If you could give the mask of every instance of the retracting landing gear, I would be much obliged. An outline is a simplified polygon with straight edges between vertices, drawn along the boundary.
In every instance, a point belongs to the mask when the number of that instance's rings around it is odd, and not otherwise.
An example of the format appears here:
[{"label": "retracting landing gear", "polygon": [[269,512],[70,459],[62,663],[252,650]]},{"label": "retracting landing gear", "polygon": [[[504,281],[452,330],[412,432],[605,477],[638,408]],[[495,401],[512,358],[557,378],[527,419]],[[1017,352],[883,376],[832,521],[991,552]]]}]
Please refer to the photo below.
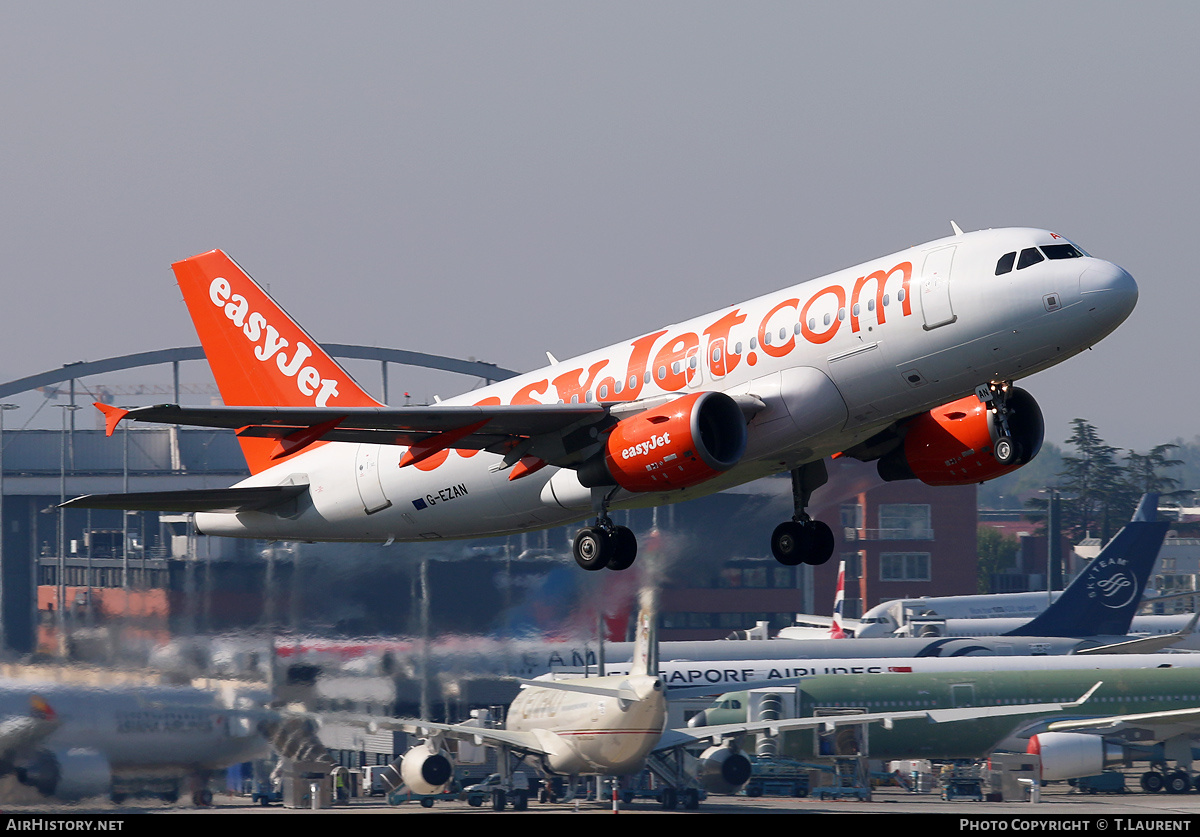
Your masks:
[{"label": "retracting landing gear", "polygon": [[813,492],[829,480],[823,459],[791,470],[793,494],[794,514],[792,520],[782,523],[774,530],[771,540],[772,554],[782,565],[795,566],[800,564],[821,565],[832,557],[835,545],[833,532],[827,524],[812,519],[805,510]]},{"label": "retracting landing gear", "polygon": [[976,394],[979,399],[993,414],[993,425],[997,434],[993,447],[993,455],[1000,464],[1007,465],[1019,459],[1023,454],[1020,446],[1013,438],[1009,420],[1010,415],[1009,396],[1012,387],[1011,382],[990,382],[976,388]]},{"label": "retracting landing gear", "polygon": [[629,568],[637,557],[637,540],[633,532],[627,527],[615,525],[608,516],[608,494],[599,498],[596,524],[581,529],[576,536],[573,545],[573,555],[579,566],[586,570],[595,571],[606,568],[618,571]]}]

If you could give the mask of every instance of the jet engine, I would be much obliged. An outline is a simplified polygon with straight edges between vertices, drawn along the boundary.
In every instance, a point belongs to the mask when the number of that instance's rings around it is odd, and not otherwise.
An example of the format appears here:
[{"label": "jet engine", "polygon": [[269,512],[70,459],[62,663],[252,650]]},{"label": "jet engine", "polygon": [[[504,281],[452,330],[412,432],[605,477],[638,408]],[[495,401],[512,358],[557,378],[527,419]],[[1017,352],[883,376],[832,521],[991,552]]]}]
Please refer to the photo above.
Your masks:
[{"label": "jet engine", "polygon": [[1036,401],[1028,392],[1014,387],[1007,395],[1009,437],[1001,433],[994,413],[973,394],[912,418],[905,427],[901,444],[880,458],[877,468],[880,476],[887,481],[916,478],[929,485],[939,486],[960,485],[983,482],[1013,471],[1032,460],[1040,449],[1044,434],[1044,420]]},{"label": "jet engine", "polygon": [[1119,743],[1106,740],[1101,736],[1091,734],[1046,732],[1030,737],[1027,753],[1041,756],[1041,772],[1043,781],[1054,781],[1098,775],[1108,767],[1123,764],[1126,759],[1126,749]]},{"label": "jet engine", "polygon": [[579,482],[588,487],[616,484],[631,492],[648,492],[684,488],[701,483],[735,466],[745,452],[747,441],[746,419],[733,398],[719,392],[704,392],[689,395],[622,420],[612,429],[602,450],[578,469]]},{"label": "jet engine", "polygon": [[106,757],[95,750],[80,748],[63,750],[40,750],[28,761],[16,768],[16,777],[20,783],[34,788],[42,794],[65,800],[75,800],[108,794],[112,787],[112,772]]},{"label": "jet engine", "polygon": [[[431,741],[425,741],[410,749],[401,759],[399,773],[403,783],[415,794],[436,794],[442,792],[453,776],[453,765],[449,753],[443,748]],[[389,778],[386,774],[393,772],[385,770],[385,782]],[[395,771],[395,762],[391,766]]]},{"label": "jet engine", "polygon": [[698,779],[706,790],[712,793],[731,795],[735,793],[750,780],[752,768],[749,759],[741,752],[728,745],[712,746],[704,751],[699,758]]}]

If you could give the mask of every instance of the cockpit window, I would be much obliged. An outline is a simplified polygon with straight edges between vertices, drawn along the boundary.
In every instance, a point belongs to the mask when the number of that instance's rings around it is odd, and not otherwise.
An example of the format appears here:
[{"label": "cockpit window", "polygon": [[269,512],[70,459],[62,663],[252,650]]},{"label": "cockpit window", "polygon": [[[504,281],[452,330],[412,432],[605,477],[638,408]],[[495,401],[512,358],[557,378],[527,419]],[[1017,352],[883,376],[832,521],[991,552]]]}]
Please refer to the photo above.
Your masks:
[{"label": "cockpit window", "polygon": [[1021,251],[1017,266],[1018,270],[1023,269],[1038,263],[1044,260],[1043,255],[1039,252],[1037,248],[1028,248]]},{"label": "cockpit window", "polygon": [[1067,242],[1063,244],[1044,245],[1040,248],[1047,258],[1054,260],[1078,258],[1082,258],[1083,254],[1075,247]]},{"label": "cockpit window", "polygon": [[996,276],[1002,275],[1012,271],[1016,256],[1016,252],[1011,252],[1004,255],[998,260],[995,271]]}]

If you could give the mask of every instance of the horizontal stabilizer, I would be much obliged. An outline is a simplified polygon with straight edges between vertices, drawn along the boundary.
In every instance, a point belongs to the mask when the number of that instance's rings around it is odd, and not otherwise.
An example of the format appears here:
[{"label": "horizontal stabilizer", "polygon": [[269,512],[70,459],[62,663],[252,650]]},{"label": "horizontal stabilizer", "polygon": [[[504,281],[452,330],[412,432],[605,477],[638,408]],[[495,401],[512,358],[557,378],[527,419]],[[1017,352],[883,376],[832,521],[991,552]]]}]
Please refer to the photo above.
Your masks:
[{"label": "horizontal stabilizer", "polygon": [[86,495],[63,503],[60,507],[178,512],[237,512],[265,510],[281,504],[307,491],[308,485],[279,485],[172,491]]}]

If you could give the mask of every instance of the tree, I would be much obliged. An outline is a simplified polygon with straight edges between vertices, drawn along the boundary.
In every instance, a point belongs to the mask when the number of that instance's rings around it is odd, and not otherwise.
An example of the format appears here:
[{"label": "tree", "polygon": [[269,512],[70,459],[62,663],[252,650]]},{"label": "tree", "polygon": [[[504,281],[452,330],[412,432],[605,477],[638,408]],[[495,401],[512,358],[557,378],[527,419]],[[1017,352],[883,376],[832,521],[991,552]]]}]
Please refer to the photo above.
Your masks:
[{"label": "tree", "polygon": [[1133,508],[1130,498],[1131,491],[1122,469],[1117,460],[1119,449],[1103,442],[1094,426],[1082,419],[1077,418],[1072,421],[1074,431],[1066,444],[1074,448],[1074,454],[1064,454],[1063,459],[1064,470],[1059,473],[1058,487],[1064,496],[1062,530],[1070,534],[1072,541],[1077,542],[1090,533],[1105,541],[1112,535],[1112,521],[1127,519]]},{"label": "tree", "polygon": [[1178,449],[1180,445],[1168,443],[1158,445],[1145,454],[1141,454],[1131,451],[1126,457],[1126,470],[1130,487],[1138,491],[1139,495],[1151,492],[1166,496],[1176,493],[1179,485],[1179,479],[1160,475],[1160,470],[1182,466],[1184,462],[1180,459],[1167,459],[1168,454]]},{"label": "tree", "polygon": [[977,581],[978,593],[991,593],[990,582],[993,575],[1011,569],[1015,566],[1019,545],[1018,539],[1014,536],[1005,534],[993,526],[981,525],[977,527],[977,554],[978,558]]}]

